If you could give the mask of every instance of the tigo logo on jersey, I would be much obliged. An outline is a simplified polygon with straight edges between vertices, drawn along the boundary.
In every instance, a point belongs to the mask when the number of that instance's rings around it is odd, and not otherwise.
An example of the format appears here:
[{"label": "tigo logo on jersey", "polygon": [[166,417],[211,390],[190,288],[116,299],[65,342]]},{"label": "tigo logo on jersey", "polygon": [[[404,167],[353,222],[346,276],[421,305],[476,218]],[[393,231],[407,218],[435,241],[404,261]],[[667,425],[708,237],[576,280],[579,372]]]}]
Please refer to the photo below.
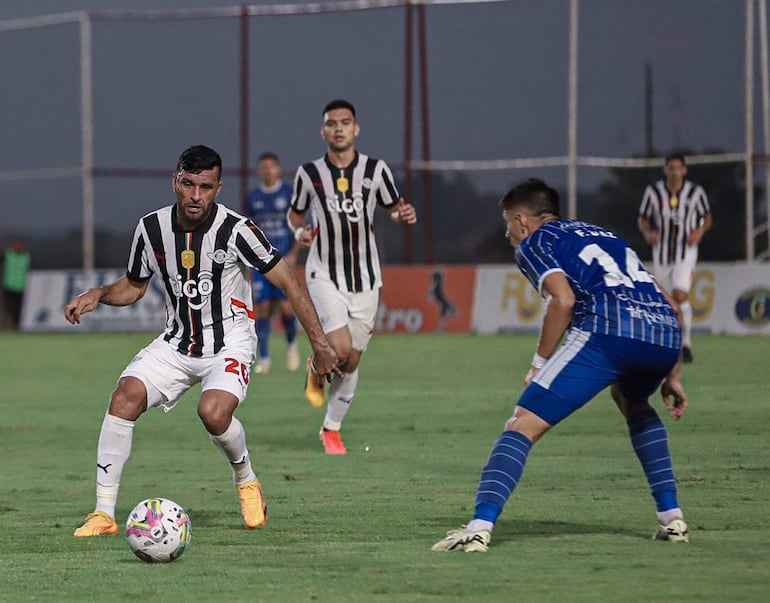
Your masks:
[{"label": "tigo logo on jersey", "polygon": [[327,209],[331,212],[344,213],[350,222],[356,222],[360,221],[364,207],[363,195],[360,193],[354,193],[352,198],[347,198],[340,200],[335,197],[333,198],[327,197],[326,200]]},{"label": "tigo logo on jersey", "polygon": [[169,279],[174,295],[178,298],[184,297],[191,301],[200,295],[201,301],[198,303],[188,302],[189,307],[194,310],[199,310],[207,304],[214,287],[211,272],[201,271],[198,280],[192,279],[182,282],[182,276],[177,274],[174,280]]}]

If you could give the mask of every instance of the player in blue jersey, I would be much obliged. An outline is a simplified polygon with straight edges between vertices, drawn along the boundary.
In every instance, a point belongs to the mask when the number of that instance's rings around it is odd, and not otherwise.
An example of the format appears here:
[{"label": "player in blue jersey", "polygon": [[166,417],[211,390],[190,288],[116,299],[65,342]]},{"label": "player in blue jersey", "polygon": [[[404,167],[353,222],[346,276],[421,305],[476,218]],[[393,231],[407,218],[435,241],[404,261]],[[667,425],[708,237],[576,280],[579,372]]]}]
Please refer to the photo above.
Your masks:
[{"label": "player in blue jersey", "polygon": [[687,542],[689,533],[677,500],[676,486],[665,427],[648,400],[658,387],[671,416],[678,420],[687,408],[687,396],[679,378],[681,330],[676,304],[645,269],[634,252],[620,237],[598,226],[559,218],[559,194],[540,179],[529,179],[507,193],[500,202],[509,240],[516,249],[516,263],[535,288],[548,300],[537,350],[525,379],[526,386],[512,415],[494,446],[481,475],[472,522],[452,532],[432,547],[438,551],[485,552],[495,523],[519,481],[532,445],[553,427],[610,385],[613,398],[626,419],[633,448],[641,463],[657,506],[658,525],[654,539]]},{"label": "player in blue jersey", "polygon": [[[262,230],[292,268],[296,267],[297,249],[293,233],[286,221],[286,215],[293,192],[292,186],[281,179],[281,168],[278,156],[270,152],[261,154],[258,160],[258,173],[262,183],[249,192],[246,199],[246,215],[259,225]],[[259,358],[254,370],[258,374],[267,374],[271,367],[269,344],[272,316],[275,306],[279,308],[287,344],[286,367],[293,372],[299,369],[300,361],[296,340],[297,327],[294,312],[285,294],[258,271],[254,271],[254,281],[253,285]]]}]

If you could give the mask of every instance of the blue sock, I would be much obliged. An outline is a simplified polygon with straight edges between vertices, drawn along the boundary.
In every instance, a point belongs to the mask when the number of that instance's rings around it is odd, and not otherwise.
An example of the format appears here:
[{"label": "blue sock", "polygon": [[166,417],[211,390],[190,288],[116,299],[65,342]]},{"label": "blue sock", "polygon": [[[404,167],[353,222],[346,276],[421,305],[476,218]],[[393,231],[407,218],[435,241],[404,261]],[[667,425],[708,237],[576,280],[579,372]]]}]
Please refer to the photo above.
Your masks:
[{"label": "blue sock", "polygon": [[259,358],[269,358],[269,339],[271,324],[270,318],[258,318],[256,322],[256,329],[258,341]]},{"label": "blue sock", "polygon": [[523,472],[532,443],[528,438],[519,432],[506,430],[500,436],[491,451],[487,463],[482,471],[476,497],[474,519],[480,519],[494,523],[502,511],[505,504],[517,485]]},{"label": "blue sock", "polygon": [[641,463],[651,489],[651,493],[655,500],[658,512],[678,508],[676,483],[668,443],[666,429],[654,409],[650,409],[644,412],[630,416],[627,420],[632,444],[635,452]]},{"label": "blue sock", "polygon": [[297,330],[295,317],[291,316],[290,318],[282,317],[282,321],[285,332],[287,344],[291,345],[295,342]]}]

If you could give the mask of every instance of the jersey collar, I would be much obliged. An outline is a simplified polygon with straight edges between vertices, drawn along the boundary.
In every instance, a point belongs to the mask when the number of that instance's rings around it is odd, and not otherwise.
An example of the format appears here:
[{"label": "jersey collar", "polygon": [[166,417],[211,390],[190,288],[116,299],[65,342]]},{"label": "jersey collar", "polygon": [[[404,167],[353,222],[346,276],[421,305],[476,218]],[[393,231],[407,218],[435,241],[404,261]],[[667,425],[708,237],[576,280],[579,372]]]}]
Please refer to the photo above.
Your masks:
[{"label": "jersey collar", "polygon": [[359,153],[356,149],[353,160],[347,166],[339,167],[331,163],[327,152],[324,156],[324,160],[327,166],[331,170],[346,170],[358,164],[359,158]]},{"label": "jersey collar", "polygon": [[177,220],[177,206],[175,203],[172,207],[171,215],[172,227],[172,232],[199,232],[206,233],[211,227],[218,211],[218,204],[214,201],[210,214],[204,222],[194,229],[190,230],[186,230],[180,226]]}]

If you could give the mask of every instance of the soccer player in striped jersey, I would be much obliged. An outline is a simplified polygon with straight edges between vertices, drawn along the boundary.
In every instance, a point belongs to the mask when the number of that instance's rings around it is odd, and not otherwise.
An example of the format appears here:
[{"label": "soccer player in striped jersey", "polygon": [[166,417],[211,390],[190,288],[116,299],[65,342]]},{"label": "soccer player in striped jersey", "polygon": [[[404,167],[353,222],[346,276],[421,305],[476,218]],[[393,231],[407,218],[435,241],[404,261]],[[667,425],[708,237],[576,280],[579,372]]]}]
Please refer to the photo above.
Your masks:
[{"label": "soccer player in striped jersey", "polygon": [[171,180],[177,203],[146,215],[138,223],[131,247],[126,276],[111,284],[85,291],[65,305],[65,318],[74,324],[100,304],[123,306],[135,303],[146,293],[151,277],[156,274],[166,295],[166,331],[138,353],[120,376],[102,424],[97,451],[96,508],[73,535],[83,537],[117,534],[119,529],[114,516],[121,474],[131,452],[135,421],[149,408],[162,407],[167,413],[194,384],[201,383],[198,413],[214,445],[220,449],[230,464],[244,522],[248,528],[258,528],[267,520],[267,509],[248,452],[243,426],[233,414],[246,397],[250,371],[256,352],[250,269],[255,268],[285,291],[307,333],[314,352],[313,361],[318,373],[328,375],[337,372],[337,357],[325,338],[305,287],[254,222],[214,202],[222,187],[220,156],[212,149],[198,144],[182,152]]},{"label": "soccer player in striped jersey", "polygon": [[660,283],[669,290],[679,305],[683,321],[683,337],[682,358],[683,362],[692,362],[691,337],[692,311],[689,295],[698,254],[698,246],[704,234],[713,225],[708,199],[702,187],[686,179],[687,169],[684,155],[675,154],[666,157],[663,170],[665,177],[646,188],[640,208],[638,225],[647,243],[652,246],[653,262],[653,272]]},{"label": "soccer player in striped jersey", "polygon": [[540,179],[529,179],[507,193],[500,201],[508,239],[515,248],[516,262],[523,273],[547,301],[538,346],[525,379],[526,386],[512,415],[494,446],[480,478],[472,521],[432,546],[437,551],[485,552],[490,542],[492,529],[521,477],[530,449],[549,429],[586,404],[607,386],[628,424],[632,445],[646,476],[657,507],[658,527],[653,538],[672,541],[687,541],[687,527],[677,500],[677,491],[665,427],[648,400],[658,387],[670,414],[677,420],[686,410],[687,397],[678,375],[681,330],[674,302],[645,269],[634,251],[619,237],[603,228],[578,221],[563,221],[559,216],[559,194]]},{"label": "soccer player in striped jersey", "polygon": [[[398,196],[390,169],[384,161],[366,156],[355,149],[355,140],[360,131],[354,107],[349,101],[333,100],[324,107],[321,135],[327,144],[327,153],[322,157],[299,167],[295,176],[294,195],[287,217],[297,240],[309,250],[305,271],[306,282],[328,340],[340,359],[343,378],[332,382],[329,389],[327,409],[320,435],[326,454],[346,454],[340,433],[341,424],[354,396],[358,380],[359,363],[373,332],[382,280],[373,226],[375,206],[381,205],[395,223],[414,224],[417,220],[415,208]],[[305,394],[312,407],[320,408],[324,402],[323,380],[316,379],[309,361]]]},{"label": "soccer player in striped jersey", "polygon": [[[270,241],[292,268],[296,267],[297,247],[293,234],[286,221],[286,215],[292,195],[292,186],[281,179],[281,168],[278,156],[270,152],[261,154],[258,160],[258,173],[261,180],[260,184],[249,192],[246,199],[246,212],[249,218],[258,225]],[[300,363],[296,340],[296,320],[292,307],[283,291],[274,285],[258,270],[254,270],[254,280],[253,284],[259,359],[255,367],[256,374],[266,374],[270,372],[271,364],[269,349],[269,342],[272,314],[275,307],[279,309],[287,344],[286,367],[292,372],[298,370]]]}]

